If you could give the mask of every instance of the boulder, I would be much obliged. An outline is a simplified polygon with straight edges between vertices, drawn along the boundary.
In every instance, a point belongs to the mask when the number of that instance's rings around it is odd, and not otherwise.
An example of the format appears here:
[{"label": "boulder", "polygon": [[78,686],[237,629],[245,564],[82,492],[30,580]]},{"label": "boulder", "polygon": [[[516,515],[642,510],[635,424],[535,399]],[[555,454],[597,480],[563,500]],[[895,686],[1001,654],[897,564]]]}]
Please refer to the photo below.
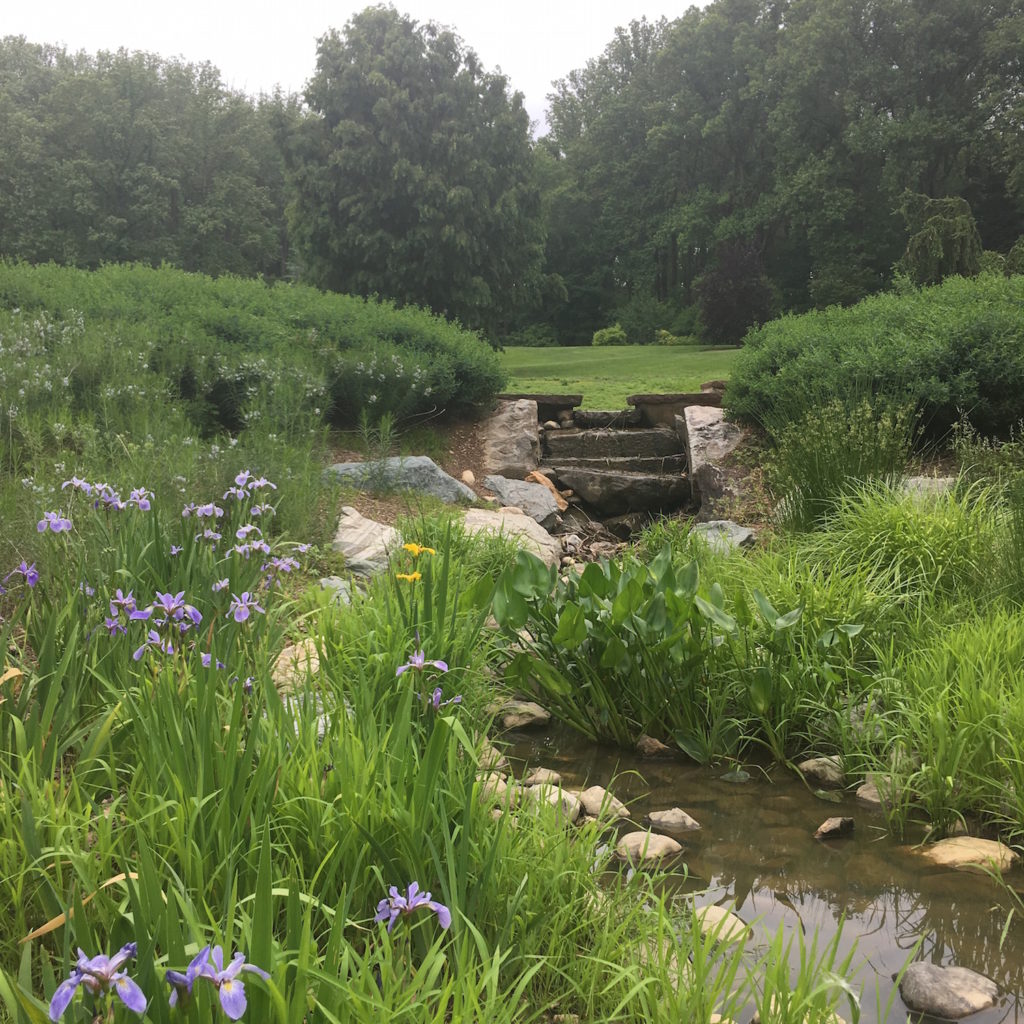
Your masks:
[{"label": "boulder", "polygon": [[872,810],[882,810],[898,795],[891,777],[874,773],[869,773],[864,782],[856,791],[856,799]]},{"label": "boulder", "polygon": [[524,804],[538,806],[545,804],[555,807],[566,819],[570,823],[575,823],[582,813],[582,805],[576,796],[556,786],[544,784],[524,788],[521,792]]},{"label": "boulder", "polygon": [[543,430],[557,430],[562,429],[561,424],[554,420],[546,420],[542,425]]},{"label": "boulder", "polygon": [[841,787],[845,785],[846,779],[841,758],[837,756],[826,756],[809,759],[800,763],[797,767],[803,777],[813,784],[824,787]]},{"label": "boulder", "polygon": [[550,478],[542,472],[538,470],[527,475],[526,480],[529,482],[539,484],[549,490],[554,498],[559,511],[566,511],[568,507],[568,503],[552,482]]},{"label": "boulder", "polygon": [[707,544],[711,551],[718,554],[727,555],[738,549],[751,546],[756,541],[756,533],[748,527],[743,527],[730,520],[713,520],[708,522],[694,524],[691,530],[691,534],[701,537]]},{"label": "boulder", "polygon": [[475,475],[472,470],[467,469],[462,472],[461,477],[462,482],[471,488],[475,484],[476,480]]},{"label": "boulder", "polygon": [[496,747],[487,737],[483,737],[478,740],[479,744],[478,767],[481,771],[501,773],[507,772],[509,768],[509,763],[503,752]]},{"label": "boulder", "polygon": [[951,1020],[959,1019],[994,1005],[1000,993],[995,983],[981,974],[959,966],[944,967],[924,962],[917,962],[910,965],[903,974],[899,986],[900,995],[907,1007],[913,1011]]},{"label": "boulder", "polygon": [[509,787],[505,780],[500,774],[491,772],[486,774],[479,779],[479,795],[481,800],[486,800],[504,797]]},{"label": "boulder", "polygon": [[517,507],[541,525],[547,527],[555,525],[560,509],[554,494],[547,488],[539,483],[512,479],[499,475],[488,475],[484,480],[484,487],[493,492],[504,507]]},{"label": "boulder", "polygon": [[365,488],[370,487],[412,491],[428,495],[450,504],[460,502],[471,502],[476,500],[476,495],[471,489],[445,472],[428,456],[391,457],[380,461],[340,463],[332,465],[329,471],[342,479],[352,482],[355,486]]},{"label": "boulder", "polygon": [[678,833],[697,830],[702,827],[694,818],[678,807],[665,810],[651,812],[648,817],[651,827],[662,831]]},{"label": "boulder", "polygon": [[537,401],[521,398],[499,403],[497,410],[489,417],[483,427],[484,445],[484,462],[489,473],[520,480],[539,466],[540,450]]},{"label": "boulder", "polygon": [[320,663],[316,638],[307,637],[297,642],[287,645],[276,658],[271,672],[272,680],[277,690],[283,694],[290,693],[303,688],[306,680],[319,672]]},{"label": "boulder", "polygon": [[702,934],[712,936],[716,941],[730,943],[741,942],[747,937],[748,927],[744,921],[728,909],[713,904],[696,909],[695,914]]},{"label": "boulder", "polygon": [[1017,854],[1009,847],[997,841],[965,836],[955,836],[921,848],[922,856],[931,863],[938,867],[981,872],[988,870],[1005,871],[1010,869],[1019,859]]},{"label": "boulder", "polygon": [[463,525],[468,534],[485,533],[507,537],[551,566],[557,565],[561,555],[560,543],[532,518],[510,508],[488,509],[473,508],[466,511]]},{"label": "boulder", "polygon": [[319,583],[322,590],[331,592],[331,598],[334,603],[347,605],[351,603],[352,597],[352,585],[349,580],[345,580],[337,576],[332,575],[327,577],[320,578]]},{"label": "boulder", "polygon": [[603,787],[595,785],[587,788],[577,795],[586,813],[598,819],[617,818],[629,818],[628,808]]},{"label": "boulder", "polygon": [[730,493],[730,475],[722,467],[723,460],[738,448],[744,439],[744,432],[737,426],[726,421],[723,409],[706,406],[690,405],[674,421],[676,429],[685,447],[694,502],[701,506]]},{"label": "boulder", "polygon": [[854,819],[850,817],[830,817],[823,822],[814,833],[814,838],[818,839],[839,838],[849,836],[854,831]]},{"label": "boulder", "polygon": [[556,771],[542,767],[536,769],[528,776],[522,780],[521,785],[527,787],[538,785],[548,785],[557,786],[561,784],[561,775]]},{"label": "boulder", "polygon": [[535,702],[516,700],[509,700],[501,704],[498,708],[494,709],[496,720],[506,730],[543,726],[550,722],[551,716],[548,711]]},{"label": "boulder", "polygon": [[638,831],[625,834],[619,840],[616,846],[616,855],[621,859],[634,864],[650,864],[681,853],[683,848],[677,841],[669,837],[646,831]]},{"label": "boulder", "polygon": [[371,576],[387,570],[390,552],[400,547],[402,542],[399,533],[394,528],[361,516],[357,510],[343,505],[332,547],[344,556],[347,569],[356,575]]},{"label": "boulder", "polygon": [[910,476],[902,482],[902,490],[909,496],[920,499],[937,498],[951,491],[956,483],[956,478],[951,476],[936,477],[922,476]]}]

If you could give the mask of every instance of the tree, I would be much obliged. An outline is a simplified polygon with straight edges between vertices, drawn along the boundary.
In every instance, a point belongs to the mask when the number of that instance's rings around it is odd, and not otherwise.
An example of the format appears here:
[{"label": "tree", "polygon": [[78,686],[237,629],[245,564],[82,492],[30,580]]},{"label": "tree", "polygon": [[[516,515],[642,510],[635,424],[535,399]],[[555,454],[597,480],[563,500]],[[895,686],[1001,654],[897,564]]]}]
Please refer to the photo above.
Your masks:
[{"label": "tree", "polygon": [[536,295],[540,282],[543,236],[539,192],[535,183],[528,117],[520,93],[511,93],[504,75],[486,72],[457,36],[432,24],[421,25],[390,7],[377,6],[353,16],[342,33],[332,30],[318,41],[317,68],[306,92],[311,115],[298,133],[289,156],[295,189],[291,223],[307,274],[321,287],[364,295],[376,293],[402,303],[422,305],[471,327],[495,332]]},{"label": "tree", "polygon": [[958,275],[968,277],[977,275],[981,267],[982,243],[970,206],[964,199],[954,196],[934,199],[907,191],[902,198],[900,210],[906,221],[910,236],[904,253],[897,268],[919,286],[939,284],[946,276]]}]

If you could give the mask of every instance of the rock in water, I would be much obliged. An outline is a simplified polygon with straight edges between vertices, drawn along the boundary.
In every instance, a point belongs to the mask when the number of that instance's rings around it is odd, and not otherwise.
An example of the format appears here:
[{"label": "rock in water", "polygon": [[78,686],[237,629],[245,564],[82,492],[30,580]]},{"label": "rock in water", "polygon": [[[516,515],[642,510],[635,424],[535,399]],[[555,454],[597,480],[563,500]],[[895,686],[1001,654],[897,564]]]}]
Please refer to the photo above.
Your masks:
[{"label": "rock in water", "polygon": [[703,935],[712,935],[716,941],[730,943],[743,941],[747,935],[748,927],[745,922],[735,914],[723,907],[715,905],[709,905],[698,909],[694,912]]},{"label": "rock in water", "polygon": [[674,856],[682,852],[682,847],[675,839],[655,833],[638,831],[622,835],[616,847],[616,855],[621,859],[636,864],[647,864],[657,862],[667,857]]},{"label": "rock in water", "polygon": [[537,402],[526,399],[503,401],[484,425],[484,460],[488,473],[521,479],[539,467],[540,446]]},{"label": "rock in water", "polygon": [[663,831],[674,832],[681,832],[692,831],[701,829],[701,825],[687,813],[677,806],[667,810],[651,812],[647,817],[652,827]]},{"label": "rock in water", "polygon": [[819,786],[842,787],[846,780],[841,757],[835,756],[814,758],[803,761],[797,767],[801,774],[810,782]]},{"label": "rock in water", "polygon": [[387,569],[390,551],[397,549],[402,543],[400,535],[394,528],[361,516],[357,510],[349,506],[343,506],[332,546],[344,556],[347,569],[356,575],[369,576],[379,574]]},{"label": "rock in water", "polygon": [[551,715],[548,711],[535,702],[515,700],[508,700],[496,709],[496,719],[504,729],[514,729],[534,727],[546,725],[550,722]]},{"label": "rock in water", "polygon": [[525,787],[540,785],[546,785],[559,786],[561,783],[561,775],[556,771],[542,767],[534,770],[530,775],[523,779],[521,784]]},{"label": "rock in water", "polygon": [[1000,842],[965,836],[960,836],[942,840],[922,849],[922,855],[935,866],[981,872],[987,870],[1007,871],[1019,860],[1018,856],[1011,848]]},{"label": "rock in water", "polygon": [[998,987],[990,979],[969,969],[957,966],[943,967],[928,963],[918,962],[909,966],[900,981],[899,989],[901,997],[911,1010],[947,1019],[957,1020],[995,1004],[998,996]]},{"label": "rock in water", "polygon": [[627,807],[604,788],[600,786],[592,786],[582,791],[578,796],[587,814],[597,818],[628,818],[629,814]]},{"label": "rock in water", "polygon": [[830,817],[820,825],[814,834],[814,838],[822,839],[846,837],[854,831],[854,819],[850,817]]}]

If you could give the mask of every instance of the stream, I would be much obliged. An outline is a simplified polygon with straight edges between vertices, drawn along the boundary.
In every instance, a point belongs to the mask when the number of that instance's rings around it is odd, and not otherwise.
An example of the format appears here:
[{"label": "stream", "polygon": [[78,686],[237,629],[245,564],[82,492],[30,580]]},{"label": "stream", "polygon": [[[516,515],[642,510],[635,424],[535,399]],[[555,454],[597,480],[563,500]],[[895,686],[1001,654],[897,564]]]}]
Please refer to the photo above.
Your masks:
[{"label": "stream", "polygon": [[[838,804],[819,800],[792,772],[776,767],[768,775],[750,766],[750,780],[739,784],[721,779],[728,767],[707,768],[674,761],[651,761],[615,748],[597,746],[568,730],[556,727],[543,733],[514,733],[508,752],[516,775],[524,765],[558,770],[566,787],[600,784],[629,805],[634,823],[641,827],[646,813],[678,806],[701,822],[702,830],[672,835],[682,843],[689,877],[680,883],[685,891],[697,893],[697,905],[715,903],[734,909],[744,921],[756,923],[752,943],[764,947],[781,924],[788,932],[801,927],[808,940],[817,930],[819,952],[842,925],[839,959],[855,946],[852,983],[861,995],[861,1021],[867,1024],[893,1024],[909,1016],[893,980],[920,939],[917,959],[969,968],[994,980],[1002,993],[997,1005],[966,1018],[973,1024],[1024,1021],[1024,912],[1015,914],[1006,927],[1013,899],[985,875],[933,868],[913,850],[924,831],[897,840],[888,834],[884,816],[866,809],[849,793]],[[812,834],[826,818],[839,815],[856,819],[851,837],[819,842]],[[841,1002],[837,1010],[849,1021],[851,1007]],[[739,1022],[745,1024],[754,1010],[752,1006]],[[935,1019],[913,1014],[915,1021]]]}]

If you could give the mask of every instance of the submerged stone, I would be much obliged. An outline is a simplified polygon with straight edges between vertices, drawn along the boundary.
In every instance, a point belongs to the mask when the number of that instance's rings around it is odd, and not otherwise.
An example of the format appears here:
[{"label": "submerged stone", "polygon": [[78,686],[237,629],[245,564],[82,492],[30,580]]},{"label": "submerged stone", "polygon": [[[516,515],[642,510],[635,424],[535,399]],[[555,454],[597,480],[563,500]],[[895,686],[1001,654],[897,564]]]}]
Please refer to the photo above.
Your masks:
[{"label": "submerged stone", "polygon": [[854,819],[850,817],[830,817],[823,822],[814,833],[814,838],[819,839],[837,838],[849,836],[854,831]]},{"label": "submerged stone", "polygon": [[701,829],[701,824],[683,810],[677,807],[665,810],[652,812],[647,816],[652,827],[663,831],[676,832],[692,831]]},{"label": "submerged stone", "polygon": [[998,986],[987,977],[966,968],[955,966],[944,967],[929,963],[917,962],[909,966],[900,981],[899,990],[904,1003],[913,1011],[953,1020],[959,1019],[994,1005],[998,996]]}]

